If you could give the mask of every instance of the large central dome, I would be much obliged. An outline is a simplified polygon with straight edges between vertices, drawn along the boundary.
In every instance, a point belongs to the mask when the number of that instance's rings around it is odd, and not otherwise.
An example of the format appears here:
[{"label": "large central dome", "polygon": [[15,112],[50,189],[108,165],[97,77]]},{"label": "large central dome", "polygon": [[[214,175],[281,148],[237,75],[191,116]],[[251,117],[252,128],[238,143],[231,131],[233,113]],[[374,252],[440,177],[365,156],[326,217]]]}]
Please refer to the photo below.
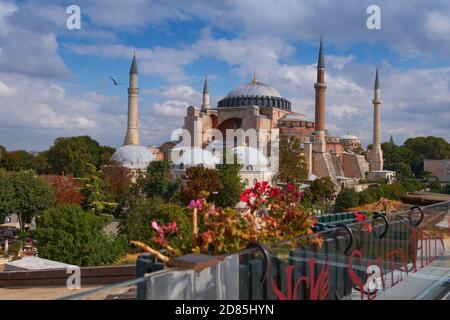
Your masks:
[{"label": "large central dome", "polygon": [[251,82],[240,86],[232,90],[228,93],[227,97],[252,96],[262,96],[277,97],[281,98],[280,93],[274,88],[266,84],[256,81],[251,81]]},{"label": "large central dome", "polygon": [[218,108],[229,107],[243,107],[247,106],[270,107],[278,108],[291,111],[291,103],[280,95],[281,94],[274,88],[266,84],[258,82],[255,77],[252,81],[246,84],[240,86],[230,91],[227,96],[218,102]]}]

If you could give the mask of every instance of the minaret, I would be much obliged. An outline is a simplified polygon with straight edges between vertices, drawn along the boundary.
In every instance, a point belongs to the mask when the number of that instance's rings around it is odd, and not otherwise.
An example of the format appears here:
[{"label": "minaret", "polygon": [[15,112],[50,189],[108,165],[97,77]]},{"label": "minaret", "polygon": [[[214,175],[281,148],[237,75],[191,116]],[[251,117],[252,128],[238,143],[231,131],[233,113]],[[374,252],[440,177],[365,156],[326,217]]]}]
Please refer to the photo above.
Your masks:
[{"label": "minaret", "polygon": [[134,54],[132,63],[129,74],[128,102],[128,120],[127,131],[124,142],[124,145],[139,145],[138,126],[138,94],[139,90],[138,85],[138,72],[136,58]]},{"label": "minaret", "polygon": [[315,88],[315,136],[314,151],[319,152],[325,152],[326,148],[325,135],[325,93],[326,89],[325,76],[325,67],[323,51],[323,37],[321,37],[317,69],[317,81],[314,86]]},{"label": "minaret", "polygon": [[379,76],[378,69],[377,67],[374,89],[374,99],[372,100],[374,107],[374,113],[373,136],[373,148],[370,154],[369,165],[370,163],[370,171],[383,170],[383,157],[381,147],[381,119],[380,115],[381,109],[381,94]]},{"label": "minaret", "polygon": [[207,75],[205,78],[203,92],[203,98],[202,111],[207,111],[205,110],[210,109],[210,98],[208,86],[208,80]]}]

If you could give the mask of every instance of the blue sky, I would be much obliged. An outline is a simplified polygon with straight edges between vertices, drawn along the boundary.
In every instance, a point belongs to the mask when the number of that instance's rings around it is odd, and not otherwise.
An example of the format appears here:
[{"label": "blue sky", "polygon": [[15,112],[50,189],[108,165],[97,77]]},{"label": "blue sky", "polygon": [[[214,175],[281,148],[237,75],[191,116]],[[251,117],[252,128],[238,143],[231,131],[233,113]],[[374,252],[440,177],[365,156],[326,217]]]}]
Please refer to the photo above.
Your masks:
[{"label": "blue sky", "polygon": [[[139,112],[141,144],[158,145],[169,139],[172,130],[181,127],[187,105],[200,105],[204,74],[208,74],[213,104],[239,84],[249,81],[254,70],[259,80],[273,86],[292,102],[294,111],[304,113],[308,119],[313,119],[315,68],[320,35],[324,34],[327,74],[326,127],[332,134],[341,135],[350,132],[360,137],[364,144],[370,143],[372,127],[372,95],[375,67],[379,65],[382,88],[382,139],[387,140],[392,134],[397,142],[419,135],[436,135],[450,140],[450,21],[450,3],[446,1],[375,1],[356,0],[280,1],[262,0],[258,1],[232,0],[221,2],[212,1],[92,0],[78,1],[82,14],[82,30],[67,30],[66,25],[66,8],[71,1],[5,1],[0,2],[0,143],[9,149],[46,150],[58,136],[90,135],[103,144],[118,147],[122,143],[126,126],[127,86],[112,86],[109,75],[126,84],[133,51],[137,55],[140,74],[139,82],[141,90]],[[370,30],[366,28],[367,6],[374,3],[381,7],[381,30]]]}]

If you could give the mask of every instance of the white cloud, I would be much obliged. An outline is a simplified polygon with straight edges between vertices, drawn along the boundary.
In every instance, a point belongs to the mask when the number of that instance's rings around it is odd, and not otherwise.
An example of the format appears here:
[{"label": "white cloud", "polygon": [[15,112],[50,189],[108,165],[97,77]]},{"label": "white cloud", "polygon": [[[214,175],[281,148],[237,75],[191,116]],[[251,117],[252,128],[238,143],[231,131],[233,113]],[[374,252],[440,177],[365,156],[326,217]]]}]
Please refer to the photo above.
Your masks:
[{"label": "white cloud", "polygon": [[165,116],[172,117],[184,117],[186,114],[186,110],[189,105],[186,102],[177,100],[169,100],[162,103],[155,103],[153,107],[154,111],[158,114]]}]

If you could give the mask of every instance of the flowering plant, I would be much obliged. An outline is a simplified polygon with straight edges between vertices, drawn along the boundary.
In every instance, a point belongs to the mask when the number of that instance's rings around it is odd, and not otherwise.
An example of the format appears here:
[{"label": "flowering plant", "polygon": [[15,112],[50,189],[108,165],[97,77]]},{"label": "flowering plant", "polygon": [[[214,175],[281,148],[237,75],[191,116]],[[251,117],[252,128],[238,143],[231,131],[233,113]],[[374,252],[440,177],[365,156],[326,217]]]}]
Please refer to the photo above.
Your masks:
[{"label": "flowering plant", "polygon": [[[267,181],[262,182],[256,182],[254,186],[245,190],[240,196],[241,201],[245,202],[248,208],[247,212],[241,213],[232,208],[220,208],[206,202],[208,195],[205,191],[196,199],[192,199],[187,207],[191,211],[192,225],[192,253],[204,253],[217,255],[241,250],[251,241],[266,243],[282,241],[314,233],[313,227],[316,223],[316,219],[299,206],[303,195],[293,184],[287,184],[283,186],[270,186]],[[175,221],[165,225],[152,221],[151,226],[155,232],[151,242],[157,244],[168,250],[169,253],[177,255],[185,252],[178,248],[173,248],[169,245],[170,237],[179,236],[178,227]],[[321,238],[313,237],[309,241],[321,245]]]},{"label": "flowering plant", "polygon": [[373,213],[366,212],[362,212],[354,211],[354,215],[357,222],[362,222],[362,229],[364,229],[368,231],[368,232],[372,232],[373,228],[372,224],[367,220],[371,219],[373,217]]}]

